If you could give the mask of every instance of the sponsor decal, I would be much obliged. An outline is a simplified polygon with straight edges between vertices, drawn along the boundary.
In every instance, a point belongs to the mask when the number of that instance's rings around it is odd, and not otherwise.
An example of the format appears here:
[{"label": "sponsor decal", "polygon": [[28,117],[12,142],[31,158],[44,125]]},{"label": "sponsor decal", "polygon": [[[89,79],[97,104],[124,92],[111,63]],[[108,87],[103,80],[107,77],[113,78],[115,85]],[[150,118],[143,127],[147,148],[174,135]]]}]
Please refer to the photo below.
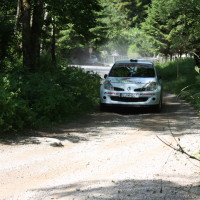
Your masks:
[{"label": "sponsor decal", "polygon": [[104,94],[115,95],[119,95],[119,93],[113,92],[104,92]]},{"label": "sponsor decal", "polygon": [[142,67],[147,68],[148,67],[152,67],[152,65],[150,64],[146,64],[132,63],[128,64],[130,63],[121,63],[115,66],[118,67]]},{"label": "sponsor decal", "polygon": [[143,96],[152,96],[156,94],[154,93],[127,93],[129,94],[125,93],[123,93],[119,94],[121,93],[111,92],[104,92],[105,95],[110,95],[123,96],[123,97],[128,96],[132,96],[136,97]]},{"label": "sponsor decal", "polygon": [[142,82],[139,82],[135,81],[131,78],[121,78],[116,80],[119,82],[128,83],[142,84]]}]

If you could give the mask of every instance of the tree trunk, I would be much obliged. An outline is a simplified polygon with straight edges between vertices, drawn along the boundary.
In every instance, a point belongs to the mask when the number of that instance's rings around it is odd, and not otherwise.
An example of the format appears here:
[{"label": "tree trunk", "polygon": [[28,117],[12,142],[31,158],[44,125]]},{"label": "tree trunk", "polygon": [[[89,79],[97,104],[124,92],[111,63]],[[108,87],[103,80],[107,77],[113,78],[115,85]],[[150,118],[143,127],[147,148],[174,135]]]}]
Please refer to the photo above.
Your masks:
[{"label": "tree trunk", "polygon": [[43,0],[35,0],[33,5],[30,2],[30,0],[19,0],[20,2],[21,7],[20,9],[22,25],[22,40],[23,58],[23,62],[24,66],[28,68],[31,72],[34,72],[39,64],[40,52],[40,38],[43,22]]},{"label": "tree trunk", "polygon": [[169,55],[170,57],[170,61],[172,61],[173,56],[171,52]]},{"label": "tree trunk", "polygon": [[23,63],[25,67],[30,67],[31,65],[31,50],[30,46],[31,42],[31,31],[30,22],[31,16],[30,16],[31,11],[30,6],[30,0],[21,0],[21,11],[22,29],[22,41],[23,59]]},{"label": "tree trunk", "polygon": [[15,26],[15,31],[18,32],[20,28],[20,21],[21,17],[22,5],[22,1],[20,0],[18,0],[17,7],[16,19]]},{"label": "tree trunk", "polygon": [[33,12],[32,20],[31,35],[31,48],[32,52],[31,63],[31,71],[34,72],[39,65],[40,57],[40,39],[43,23],[44,19],[44,15],[43,11],[44,7],[44,3],[43,0],[36,0],[34,1]]},{"label": "tree trunk", "polygon": [[55,42],[56,44],[56,38],[55,33],[56,35],[55,24],[55,20],[56,19],[52,18],[52,33],[51,48],[51,55],[53,64],[56,64],[56,57],[55,52],[56,46]]}]

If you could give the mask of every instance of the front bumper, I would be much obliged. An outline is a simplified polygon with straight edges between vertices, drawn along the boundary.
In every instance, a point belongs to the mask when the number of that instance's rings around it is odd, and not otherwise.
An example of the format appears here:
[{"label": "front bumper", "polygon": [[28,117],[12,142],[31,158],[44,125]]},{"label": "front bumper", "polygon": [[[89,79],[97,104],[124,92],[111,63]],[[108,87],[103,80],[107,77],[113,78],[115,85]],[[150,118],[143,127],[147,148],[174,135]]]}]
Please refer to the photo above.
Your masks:
[{"label": "front bumper", "polygon": [[123,92],[112,91],[103,89],[102,91],[101,89],[100,96],[101,104],[105,105],[106,106],[115,106],[115,105],[131,107],[138,107],[158,105],[160,101],[160,98],[162,98],[161,91],[161,90],[152,91],[134,92],[131,93]]}]

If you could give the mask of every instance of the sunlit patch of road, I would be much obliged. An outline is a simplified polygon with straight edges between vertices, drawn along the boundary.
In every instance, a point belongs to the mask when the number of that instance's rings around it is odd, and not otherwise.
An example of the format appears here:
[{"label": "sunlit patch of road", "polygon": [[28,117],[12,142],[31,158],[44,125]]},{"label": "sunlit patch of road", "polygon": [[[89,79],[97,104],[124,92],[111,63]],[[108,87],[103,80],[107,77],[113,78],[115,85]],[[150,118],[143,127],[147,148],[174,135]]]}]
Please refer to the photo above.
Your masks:
[{"label": "sunlit patch of road", "polygon": [[89,71],[99,74],[101,77],[102,79],[106,73],[107,75],[109,71],[111,67],[112,66],[99,66],[85,65],[80,65],[79,67],[83,68],[85,71]]}]

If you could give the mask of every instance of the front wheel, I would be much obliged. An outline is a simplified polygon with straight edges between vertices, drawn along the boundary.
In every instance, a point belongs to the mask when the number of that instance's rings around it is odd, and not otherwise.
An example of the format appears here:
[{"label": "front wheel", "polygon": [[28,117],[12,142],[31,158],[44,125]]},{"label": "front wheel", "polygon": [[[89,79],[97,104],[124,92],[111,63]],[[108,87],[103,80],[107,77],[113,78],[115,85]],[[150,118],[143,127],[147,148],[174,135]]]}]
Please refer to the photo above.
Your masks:
[{"label": "front wheel", "polygon": [[154,108],[154,112],[159,113],[161,112],[162,108],[162,98],[161,96],[159,103],[160,104],[155,105]]},{"label": "front wheel", "polygon": [[104,104],[102,103],[100,103],[100,111],[103,112],[107,109],[106,108]]}]

